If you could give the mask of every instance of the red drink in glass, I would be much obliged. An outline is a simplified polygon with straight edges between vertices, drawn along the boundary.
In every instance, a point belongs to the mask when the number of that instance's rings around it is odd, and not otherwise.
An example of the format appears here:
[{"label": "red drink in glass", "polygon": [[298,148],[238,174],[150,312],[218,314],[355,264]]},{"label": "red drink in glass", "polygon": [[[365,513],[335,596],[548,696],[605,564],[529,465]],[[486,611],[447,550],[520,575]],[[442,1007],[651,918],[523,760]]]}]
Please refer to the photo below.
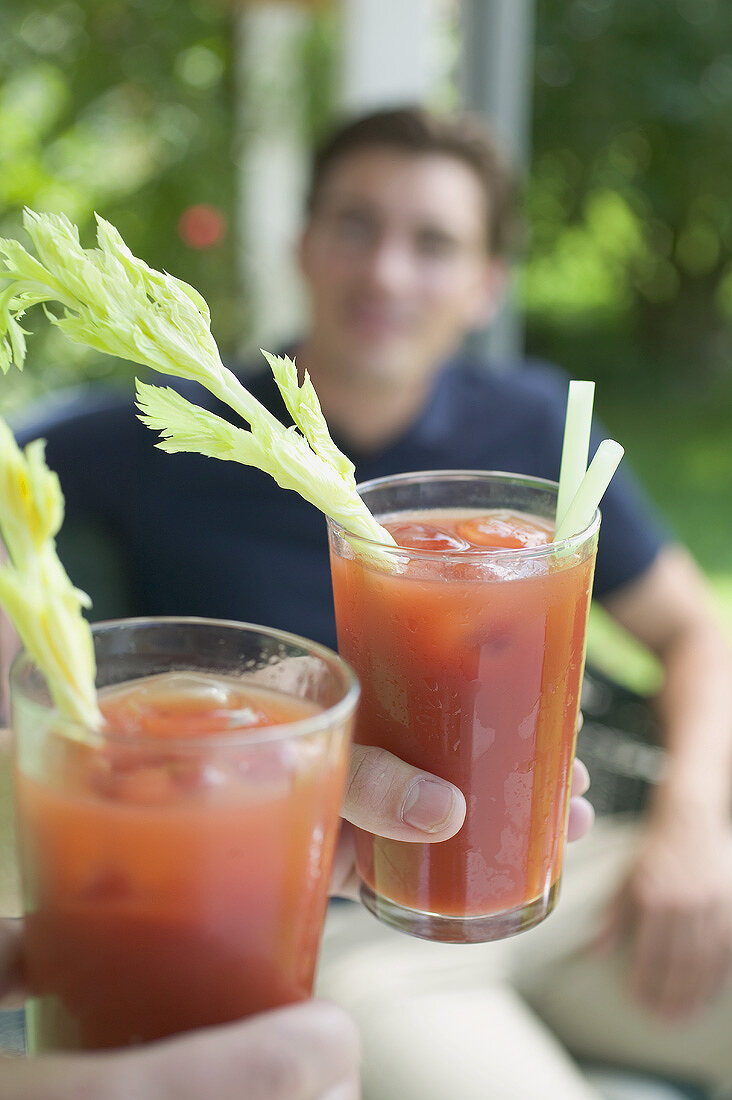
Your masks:
[{"label": "red drink in glass", "polygon": [[[231,624],[166,622],[137,626],[129,644],[145,654],[128,673],[161,666],[161,655],[178,649],[174,671],[127,678],[99,693],[106,726],[100,734],[78,736],[57,719],[39,715],[28,682],[21,685],[22,664],[15,677],[16,780],[19,845],[26,912],[26,949],[28,980],[35,996],[30,1017],[32,1047],[37,1050],[116,1047],[231,1020],[310,997],[342,800],[350,720],[358,691],[348,670],[328,651],[285,635]],[[133,629],[122,622],[96,630],[100,676],[114,664],[128,665],[119,633]],[[216,652],[216,634],[229,646],[224,660]],[[100,639],[112,652],[99,654]]]},{"label": "red drink in glass", "polygon": [[355,668],[363,689],[355,740],[384,747],[410,763],[456,783],[466,796],[467,820],[455,838],[439,844],[408,844],[359,833],[357,845],[363,902],[386,922],[426,938],[465,942],[498,938],[534,925],[553,909],[560,879],[598,523],[569,543],[551,546],[556,489],[551,483],[491,474],[436,473],[385,479],[361,487],[363,498],[403,548],[388,551],[391,567],[369,554],[368,544],[331,526],[332,570],[340,652]]}]

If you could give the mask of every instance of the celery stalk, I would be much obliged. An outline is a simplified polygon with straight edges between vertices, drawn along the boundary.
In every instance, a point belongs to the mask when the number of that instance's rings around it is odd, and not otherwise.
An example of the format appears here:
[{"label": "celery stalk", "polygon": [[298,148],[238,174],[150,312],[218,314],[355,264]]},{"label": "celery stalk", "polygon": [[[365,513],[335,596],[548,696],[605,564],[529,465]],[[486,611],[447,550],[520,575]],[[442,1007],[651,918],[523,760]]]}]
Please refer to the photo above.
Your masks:
[{"label": "celery stalk", "polygon": [[43,440],[32,442],[22,453],[7,425],[0,417],[0,527],[10,561],[0,567],[0,600],[14,625],[27,652],[44,674],[54,702],[62,714],[87,728],[97,728],[101,723],[95,688],[95,661],[92,633],[80,610],[91,605],[88,597],[73,586],[56,553],[54,540],[63,520],[64,502],[58,478],[45,464]]},{"label": "celery stalk", "polygon": [[[392,537],[376,521],[358,496],[351,462],[334,445],[309,376],[299,385],[294,362],[265,354],[296,427],[286,429],[223,364],[210,329],[210,315],[205,301],[191,286],[165,273],[156,271],[132,254],[115,227],[98,217],[97,248],[86,250],[80,245],[78,229],[64,216],[25,211],[24,223],[37,255],[33,256],[14,240],[0,240],[0,279],[8,282],[0,292],[0,368],[5,372],[13,362],[21,369],[25,358],[25,334],[18,321],[28,307],[55,302],[63,308],[60,317],[47,312],[50,320],[74,341],[178,377],[199,382],[246,421],[250,429],[233,426],[167,390],[142,385],[138,390],[143,422],[163,433],[162,448],[167,451],[195,451],[256,466],[271,475],[282,486],[293,489],[349,531],[378,543],[394,544]],[[369,558],[380,558],[378,548],[369,549]]]}]

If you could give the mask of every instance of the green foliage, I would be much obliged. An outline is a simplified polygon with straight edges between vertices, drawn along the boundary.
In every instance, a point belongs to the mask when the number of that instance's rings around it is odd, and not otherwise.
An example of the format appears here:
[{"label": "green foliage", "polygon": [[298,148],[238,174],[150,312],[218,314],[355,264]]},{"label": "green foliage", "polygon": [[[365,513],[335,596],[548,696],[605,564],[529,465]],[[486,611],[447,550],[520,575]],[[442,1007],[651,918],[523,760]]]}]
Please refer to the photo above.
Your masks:
[{"label": "green foliage", "polygon": [[[732,544],[732,461],[730,457],[730,426],[732,422],[732,387],[718,384],[705,389],[687,390],[680,402],[679,395],[657,390],[636,391],[630,399],[618,389],[615,395],[603,396],[601,413],[610,430],[622,439],[638,474],[663,513],[671,533],[692,550],[707,575],[716,608],[732,639],[732,575],[729,549]],[[658,688],[660,673],[658,663],[598,608],[593,607],[588,647],[593,660],[609,673],[637,690],[650,692]]]},{"label": "green foliage", "polygon": [[630,402],[622,393],[606,395],[601,402],[600,413],[609,430],[621,436],[636,469],[652,497],[660,503],[673,532],[694,551],[704,569],[712,576],[730,573],[730,546],[732,542],[732,466],[730,438],[732,419],[732,394],[729,387],[719,384],[714,387],[687,389],[681,402],[678,395],[656,390],[636,393]]},{"label": "green foliage", "polygon": [[[522,276],[530,351],[560,361],[576,374],[602,379],[606,392],[640,387],[642,378],[667,383],[706,377],[731,384],[732,340],[732,146],[728,134],[732,105],[732,4],[727,0],[538,0],[532,173],[527,190],[532,244]],[[234,66],[231,6],[217,0],[33,0],[0,6],[0,237],[18,234],[22,205],[69,214],[90,244],[94,208],[118,226],[134,251],[200,288],[212,308],[217,339],[229,355],[250,326],[235,275]],[[336,3],[317,9],[303,36],[301,56],[308,138],[320,138],[334,117],[340,10]],[[118,371],[110,362],[62,345],[46,325],[32,345],[27,377],[5,389],[5,404],[52,384]],[[181,214],[204,203],[225,217],[229,232],[209,247],[194,247],[180,236]]]},{"label": "green foliage", "polygon": [[304,89],[307,99],[305,113],[308,130],[307,139],[313,147],[323,139],[334,122],[337,114],[337,94],[338,66],[337,45],[340,34],[340,13],[335,6],[323,9],[312,17],[303,36],[301,59],[304,76]]},{"label": "green foliage", "polygon": [[[35,0],[0,6],[0,134],[0,236],[23,236],[19,219],[23,205],[66,214],[81,226],[83,242],[92,244],[94,209],[120,227],[130,245],[151,263],[197,285],[215,310],[218,340],[230,351],[239,333],[241,311],[235,286],[232,236],[234,179],[232,160],[229,9],[217,0],[62,0]],[[5,380],[4,408],[46,388],[121,371],[118,366],[85,349],[74,348],[41,319],[37,336],[30,343],[26,375]],[[211,206],[229,228],[218,242],[204,250],[194,248],[182,238],[178,224],[185,211],[202,203]]]},{"label": "green foliage", "polygon": [[538,0],[537,40],[532,173],[529,188],[532,246],[524,280],[531,349],[561,360],[571,370],[626,387],[642,374],[666,380],[720,376],[732,382],[732,205],[729,194],[732,165],[729,121],[732,110],[732,7],[727,0]]}]

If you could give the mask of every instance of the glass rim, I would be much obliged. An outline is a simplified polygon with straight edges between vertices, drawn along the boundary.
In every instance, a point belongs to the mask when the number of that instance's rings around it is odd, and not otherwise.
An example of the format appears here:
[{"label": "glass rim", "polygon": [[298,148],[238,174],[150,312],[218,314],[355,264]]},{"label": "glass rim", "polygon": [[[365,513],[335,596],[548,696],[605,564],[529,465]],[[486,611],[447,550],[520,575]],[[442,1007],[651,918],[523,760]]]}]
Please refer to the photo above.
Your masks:
[{"label": "glass rim", "polygon": [[[90,727],[59,714],[54,703],[44,704],[33,698],[18,682],[24,670],[35,670],[45,677],[38,665],[24,649],[13,660],[9,672],[11,695],[18,694],[23,698],[23,705],[44,716],[56,713],[58,733],[92,745],[157,746],[176,751],[187,749],[191,751],[203,748],[243,747],[304,737],[331,726],[335,727],[347,721],[355,709],[360,696],[360,684],[353,669],[338,653],[326,646],[291,632],[247,622],[192,616],[140,616],[105,620],[90,624],[93,634],[120,628],[164,625],[175,626],[211,626],[253,634],[259,634],[283,643],[306,650],[308,655],[319,657],[327,666],[339,672],[343,679],[343,696],[337,702],[304,718],[261,727],[233,726],[228,732],[162,739],[143,733],[123,734]],[[122,681],[118,686],[135,681]]]},{"label": "glass rim", "polygon": [[[351,541],[355,540],[361,545],[392,556],[403,555],[412,560],[444,561],[470,563],[501,558],[508,556],[522,558],[541,558],[578,549],[596,534],[601,518],[599,507],[589,524],[581,532],[562,540],[535,547],[503,548],[490,548],[460,551],[447,551],[423,549],[415,550],[381,542],[353,532],[337,521],[327,516],[328,526],[337,534]],[[489,480],[522,484],[532,487],[558,492],[558,482],[530,475],[514,474],[503,471],[456,469],[444,469],[409,472],[370,479],[357,485],[359,496],[365,491],[388,486],[433,480]]]}]

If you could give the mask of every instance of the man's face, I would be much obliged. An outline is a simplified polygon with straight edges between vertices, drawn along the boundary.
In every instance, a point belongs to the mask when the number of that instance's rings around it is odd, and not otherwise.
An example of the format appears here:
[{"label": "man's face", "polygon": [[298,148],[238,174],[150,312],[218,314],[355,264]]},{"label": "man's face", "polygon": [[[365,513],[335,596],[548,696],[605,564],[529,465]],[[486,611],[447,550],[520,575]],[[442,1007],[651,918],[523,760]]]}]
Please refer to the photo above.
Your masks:
[{"label": "man's face", "polygon": [[329,168],[301,241],[300,261],[310,296],[312,342],[346,375],[383,383],[391,381],[416,382],[429,377],[475,324],[490,315],[497,271],[487,254],[485,201],[480,181],[468,166],[447,155],[413,154],[383,147],[361,150],[345,157]]}]

